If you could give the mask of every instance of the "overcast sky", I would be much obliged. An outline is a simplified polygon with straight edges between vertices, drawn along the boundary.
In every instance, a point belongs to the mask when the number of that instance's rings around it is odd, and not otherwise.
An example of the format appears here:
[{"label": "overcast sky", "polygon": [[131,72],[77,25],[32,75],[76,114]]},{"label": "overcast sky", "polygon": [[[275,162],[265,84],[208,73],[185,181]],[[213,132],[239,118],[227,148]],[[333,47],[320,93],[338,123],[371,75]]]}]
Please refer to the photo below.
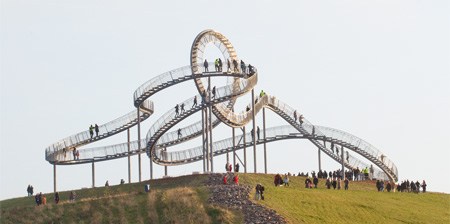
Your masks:
[{"label": "overcast sky", "polygon": [[[26,187],[31,183],[37,192],[53,192],[53,167],[45,159],[45,148],[63,138],[85,130],[92,124],[104,124],[134,110],[133,93],[144,82],[164,72],[188,65],[191,45],[197,34],[206,29],[214,29],[225,35],[235,47],[238,57],[258,68],[259,79],[255,92],[264,91],[279,98],[302,113],[311,123],[343,130],[367,141],[384,153],[396,164],[400,180],[427,180],[429,191],[450,192],[450,179],[446,177],[450,160],[450,22],[448,1],[224,1],[45,1],[1,0],[1,78],[0,199],[26,196]],[[287,140],[268,144],[268,173],[307,172],[318,169],[317,150],[310,142],[303,140]],[[154,122],[176,104],[196,94],[195,84],[189,81],[154,95],[155,113],[141,125],[143,138]],[[92,187],[91,164],[69,166],[57,166],[57,186],[59,191]],[[127,178],[127,158],[96,163],[96,186],[103,186],[107,179],[113,185]],[[202,170],[202,164],[198,162],[169,168],[169,175],[178,176]],[[86,148],[126,142],[126,132],[108,139],[85,146]],[[268,127],[288,124],[274,113],[267,110],[266,118]],[[231,129],[222,124],[214,132],[214,141],[231,137]],[[340,168],[339,164],[322,155],[322,167],[328,171]],[[143,153],[143,179],[149,179],[149,158]],[[136,155],[132,160],[132,182],[138,181],[138,165]],[[224,172],[225,156],[215,158],[215,171]],[[264,172],[262,146],[257,149],[258,172]],[[248,94],[237,101],[236,111],[242,110],[251,99]],[[207,48],[206,55],[210,61],[220,56],[213,45]],[[177,150],[198,146],[201,141],[195,140],[172,149]],[[199,113],[181,123],[180,128],[202,118]],[[248,151],[248,171],[253,173],[253,149]],[[159,179],[164,173],[164,168],[154,164],[154,176]],[[224,80],[213,80],[213,85],[221,86],[225,84]],[[262,115],[258,114],[256,124],[262,127]],[[137,139],[137,130],[132,128],[132,140]]]}]

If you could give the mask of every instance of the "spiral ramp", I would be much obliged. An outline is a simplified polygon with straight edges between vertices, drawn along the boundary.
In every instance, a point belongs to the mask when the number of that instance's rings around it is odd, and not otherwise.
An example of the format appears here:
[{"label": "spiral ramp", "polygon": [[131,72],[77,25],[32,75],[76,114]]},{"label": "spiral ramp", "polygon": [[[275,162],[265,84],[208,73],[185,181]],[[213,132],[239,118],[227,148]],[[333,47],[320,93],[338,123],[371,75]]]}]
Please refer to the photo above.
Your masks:
[{"label": "spiral ramp", "polygon": [[[297,122],[296,115],[301,110],[296,110],[274,96],[265,95],[259,97],[251,110],[238,113],[233,112],[236,99],[248,93],[256,86],[258,79],[258,73],[255,67],[252,73],[233,63],[238,60],[235,50],[227,38],[215,30],[205,30],[196,37],[191,49],[191,65],[179,68],[162,74],[151,79],[139,87],[134,94],[134,105],[141,111],[139,120],[143,121],[152,115],[154,111],[154,106],[150,98],[158,92],[186,81],[193,80],[200,95],[186,99],[178,105],[184,104],[185,112],[177,114],[175,109],[170,110],[160,117],[150,128],[144,140],[101,147],[80,149],[80,158],[75,160],[69,151],[75,147],[80,147],[93,142],[101,140],[131,128],[137,124],[138,120],[136,110],[99,127],[102,135],[91,139],[87,130],[59,141],[46,148],[46,159],[49,163],[59,165],[70,165],[117,159],[146,152],[153,162],[162,165],[180,165],[199,161],[204,159],[203,146],[193,148],[180,151],[172,151],[162,150],[202,136],[202,120],[174,131],[168,131],[186,118],[208,107],[212,110],[212,124],[213,128],[222,123],[231,127],[240,128],[251,122],[253,109],[256,115],[263,108],[267,108],[285,120],[289,125],[270,128],[266,129],[267,133],[266,138],[257,140],[255,144],[260,144],[289,139],[306,139],[312,143],[328,156],[339,163],[343,163],[348,169],[369,167],[370,165],[362,161],[361,157],[376,165],[375,174],[378,178],[394,181],[398,181],[398,170],[394,163],[383,153],[367,142],[353,135],[336,129],[313,125],[304,118],[302,124]],[[213,156],[217,156],[247,147],[252,146],[253,142],[243,140],[243,134],[232,138],[213,142]],[[222,71],[205,72],[203,53],[209,44],[214,44],[222,53],[225,62]],[[215,78],[217,77],[232,77],[226,85],[216,89],[215,97],[210,99],[211,92],[202,82],[202,78]],[[332,144],[353,153],[358,154],[360,159],[348,153],[346,157],[337,154],[330,148]],[[200,103],[205,92],[207,96],[204,103]],[[213,68],[215,63],[209,63],[208,67]],[[250,133],[246,133],[248,140],[252,137]],[[194,97],[196,97],[198,102],[194,106]],[[233,148],[233,141],[238,143]]]}]

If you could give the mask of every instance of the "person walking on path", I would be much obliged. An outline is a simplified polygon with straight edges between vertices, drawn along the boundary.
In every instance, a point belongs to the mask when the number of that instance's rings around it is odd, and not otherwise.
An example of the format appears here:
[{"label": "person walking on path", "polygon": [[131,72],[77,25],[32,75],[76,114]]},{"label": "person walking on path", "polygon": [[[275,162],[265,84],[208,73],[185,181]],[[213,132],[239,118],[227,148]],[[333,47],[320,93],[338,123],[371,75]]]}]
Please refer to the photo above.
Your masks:
[{"label": "person walking on path", "polygon": [[300,125],[304,124],[303,123],[303,117],[304,119],[303,115],[300,115],[299,118]]},{"label": "person walking on path", "polygon": [[243,61],[243,60],[240,61],[241,67],[241,71],[242,73],[246,73],[246,67],[244,62]]},{"label": "person walking on path", "polygon": [[219,62],[217,58],[215,61],[215,71],[218,72],[219,70]]},{"label": "person walking on path", "polygon": [[193,102],[193,104],[191,108],[195,108],[193,107],[197,106],[197,96],[195,96]]},{"label": "person walking on path", "polygon": [[212,98],[215,99],[216,95],[216,86],[214,86],[212,90]]},{"label": "person walking on path", "polygon": [[176,104],[175,109],[175,114],[176,112],[175,117],[177,117],[179,116],[179,106],[180,105]]},{"label": "person walking on path", "polygon": [[94,126],[93,128],[92,123],[89,128],[90,137],[92,140],[93,137],[93,133],[94,135],[93,130],[94,132]]},{"label": "person walking on path", "polygon": [[297,122],[297,114],[296,109],[293,114],[295,123]]},{"label": "person walking on path", "polygon": [[99,127],[96,123],[95,126],[96,137],[98,137],[99,129]]},{"label": "person walking on path", "polygon": [[179,127],[178,132],[178,139],[180,139],[182,137],[181,130]]},{"label": "person walking on path", "polygon": [[204,69],[205,71],[203,72],[209,72],[208,67],[208,63],[206,59],[205,58],[204,65]]},{"label": "person walking on path", "polygon": [[185,111],[185,107],[184,109],[185,104],[183,102],[180,106],[181,111],[180,112],[182,115]]},{"label": "person walking on path", "polygon": [[202,94],[202,104],[205,104],[206,102],[206,91],[204,90]]}]

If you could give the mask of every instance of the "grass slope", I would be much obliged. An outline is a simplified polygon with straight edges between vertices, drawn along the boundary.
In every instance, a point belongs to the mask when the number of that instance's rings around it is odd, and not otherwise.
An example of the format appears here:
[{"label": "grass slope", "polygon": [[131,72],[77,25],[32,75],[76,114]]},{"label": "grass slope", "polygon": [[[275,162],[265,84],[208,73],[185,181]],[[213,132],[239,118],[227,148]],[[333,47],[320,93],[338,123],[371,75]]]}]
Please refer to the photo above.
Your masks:
[{"label": "grass slope", "polygon": [[[47,206],[35,206],[34,197],[25,197],[1,201],[1,210],[0,223],[101,223],[239,223],[243,222],[243,215],[238,212],[228,210],[206,203],[210,195],[208,188],[204,186],[206,175],[195,175],[175,178],[162,179],[123,185],[81,190],[76,191],[76,203],[70,203],[68,199],[70,192],[60,192],[61,201],[57,205],[53,203],[54,194],[45,194],[47,201]],[[150,184],[152,189],[151,193],[145,193],[143,184]]]},{"label": "grass slope", "polygon": [[[450,223],[450,194],[433,193],[417,194],[409,193],[377,192],[375,185],[375,181],[370,181],[350,182],[348,191],[340,190],[326,189],[325,180],[319,180],[318,189],[308,189],[304,187],[305,177],[290,177],[290,187],[275,187],[273,181],[275,175],[253,174],[239,174],[241,183],[256,186],[257,182],[265,185],[265,201],[257,201],[275,210],[288,219],[293,223],[314,223],[318,222],[329,223],[446,223]],[[254,199],[255,189],[250,194],[250,198]]]},{"label": "grass slope", "polygon": [[[174,178],[154,180],[138,183],[115,186],[81,190],[77,191],[76,203],[68,202],[69,192],[60,192],[61,198],[60,204],[56,205],[52,202],[53,194],[45,195],[49,203],[45,206],[36,207],[33,197],[25,197],[6,200],[0,202],[1,212],[0,223],[161,223],[243,223],[243,217],[241,213],[214,206],[207,203],[210,194],[208,188],[204,186],[206,175],[194,175]],[[450,223],[450,194],[430,193],[422,194],[377,192],[373,181],[350,182],[350,191],[326,189],[324,181],[320,180],[318,189],[304,189],[304,177],[290,177],[290,187],[273,187],[273,181],[274,175],[254,174],[239,174],[240,183],[255,186],[258,182],[265,186],[265,201],[256,201],[276,211],[293,223],[396,223]],[[144,193],[144,184],[150,184],[153,189],[151,193]],[[250,198],[254,198],[254,190],[250,194]]]}]

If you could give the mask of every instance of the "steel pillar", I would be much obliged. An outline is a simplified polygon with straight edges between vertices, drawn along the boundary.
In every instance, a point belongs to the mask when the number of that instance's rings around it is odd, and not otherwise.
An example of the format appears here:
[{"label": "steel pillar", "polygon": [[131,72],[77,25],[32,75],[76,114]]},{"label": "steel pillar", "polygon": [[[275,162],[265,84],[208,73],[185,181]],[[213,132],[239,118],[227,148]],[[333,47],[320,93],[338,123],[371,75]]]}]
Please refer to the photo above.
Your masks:
[{"label": "steel pillar", "polygon": [[95,165],[93,161],[92,164],[92,188],[95,188]]},{"label": "steel pillar", "polygon": [[154,160],[150,159],[150,165],[149,163],[150,173],[150,179],[153,179],[153,161]]},{"label": "steel pillar", "polygon": [[128,155],[128,183],[131,183],[131,166],[130,149],[130,129],[127,129],[127,139]]},{"label": "steel pillar", "polygon": [[267,159],[266,142],[266,136],[265,119],[265,108],[263,108],[263,130],[264,146],[264,160],[265,174],[267,174]]},{"label": "steel pillar", "polygon": [[232,131],[233,143],[233,167],[237,166],[236,165],[236,148],[235,133],[235,129],[236,128],[232,127]]},{"label": "steel pillar", "polygon": [[[165,172],[165,176],[169,175],[168,174],[168,169],[167,165],[164,166]],[[164,151],[167,152],[167,148],[164,148]]]},{"label": "steel pillar", "polygon": [[205,140],[206,140],[204,144],[206,144],[207,162],[207,170],[209,173],[210,169],[210,160],[209,143],[208,145],[209,141],[208,126],[208,115],[206,107],[204,110],[205,116],[205,129],[206,135]]},{"label": "steel pillar", "polygon": [[321,170],[321,151],[319,147],[318,149],[318,157],[319,171]]},{"label": "steel pillar", "polygon": [[141,142],[140,125],[140,120],[141,122],[140,113],[139,106],[138,106],[137,110],[138,126],[137,124],[138,132],[138,152],[139,150],[138,157],[138,164],[139,178],[139,182],[141,182],[141,152],[140,154],[141,148]]},{"label": "steel pillar", "polygon": [[246,154],[246,136],[245,125],[243,128],[243,133],[244,149],[244,173],[247,173],[247,161],[246,157],[247,159]]},{"label": "steel pillar", "polygon": [[56,164],[53,164],[53,169],[54,173],[53,177],[54,175],[54,192],[55,194],[57,190],[56,183]]},{"label": "steel pillar", "polygon": [[341,150],[342,167],[342,177],[341,177],[343,181],[345,178],[345,174],[344,169],[345,171],[344,158],[344,147],[342,147]]},{"label": "steel pillar", "polygon": [[201,110],[202,116],[202,141],[203,157],[203,173],[207,172],[206,171],[206,158],[207,152],[206,154],[205,139],[205,117],[203,109]]},{"label": "steel pillar", "polygon": [[213,143],[212,128],[213,130],[212,123],[212,105],[211,100],[212,94],[211,89],[211,77],[208,77],[208,84],[210,88],[209,89],[209,109],[209,124],[210,140],[209,138],[210,144],[210,152],[211,168],[211,172],[214,172],[213,163]]},{"label": "steel pillar", "polygon": [[257,135],[256,131],[255,111],[255,102],[254,89],[252,89],[252,117],[253,123],[252,121],[253,126],[252,139],[253,148],[254,156],[254,173],[257,173],[257,165],[256,148],[256,139]]}]

